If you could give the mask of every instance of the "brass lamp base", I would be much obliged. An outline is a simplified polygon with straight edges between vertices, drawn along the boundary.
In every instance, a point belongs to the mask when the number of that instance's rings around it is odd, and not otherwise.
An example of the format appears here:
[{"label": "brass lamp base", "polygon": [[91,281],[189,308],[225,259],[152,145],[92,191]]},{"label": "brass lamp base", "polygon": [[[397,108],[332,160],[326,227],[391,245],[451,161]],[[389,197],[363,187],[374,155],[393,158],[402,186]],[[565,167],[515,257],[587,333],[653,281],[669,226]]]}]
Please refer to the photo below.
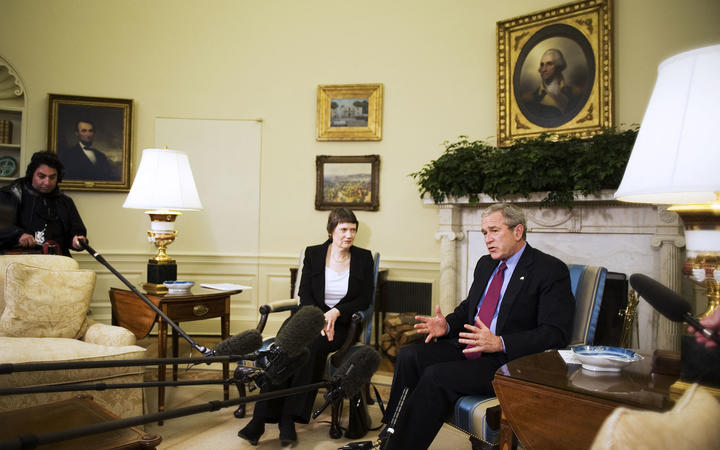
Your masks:
[{"label": "brass lamp base", "polygon": [[143,289],[146,293],[156,295],[163,295],[168,294],[169,290],[163,284],[159,284],[147,282],[142,285]]},{"label": "brass lamp base", "polygon": [[691,281],[706,288],[706,294],[708,302],[706,311],[698,317],[703,318],[714,313],[720,306],[720,290],[718,285],[720,265],[720,218],[720,209],[715,209],[712,204],[705,208],[694,208],[698,205],[690,205],[682,208],[676,207],[668,208],[677,212],[682,219],[685,230],[687,245],[688,257],[683,266],[683,273],[689,276]]},{"label": "brass lamp base", "polygon": [[177,266],[174,261],[167,263],[158,263],[153,259],[149,259],[147,267],[147,283],[142,286],[146,292],[154,294],[166,294],[168,290],[163,283],[167,281],[175,281],[177,278]]},{"label": "brass lamp base", "polygon": [[146,292],[159,295],[168,293],[168,289],[164,286],[164,282],[177,280],[177,266],[174,260],[166,254],[166,247],[173,242],[178,233],[174,228],[174,224],[177,216],[181,214],[179,211],[159,210],[152,211],[146,211],[151,220],[151,229],[147,232],[149,240],[157,247],[158,251],[154,258],[148,261],[147,270],[147,282],[143,286]]},{"label": "brass lamp base", "polygon": [[147,232],[149,240],[158,248],[158,252],[154,258],[155,262],[159,264],[174,262],[166,253],[166,249],[175,239],[178,233],[174,228],[177,216],[181,214],[179,211],[159,210],[146,211],[151,220],[151,229]]}]

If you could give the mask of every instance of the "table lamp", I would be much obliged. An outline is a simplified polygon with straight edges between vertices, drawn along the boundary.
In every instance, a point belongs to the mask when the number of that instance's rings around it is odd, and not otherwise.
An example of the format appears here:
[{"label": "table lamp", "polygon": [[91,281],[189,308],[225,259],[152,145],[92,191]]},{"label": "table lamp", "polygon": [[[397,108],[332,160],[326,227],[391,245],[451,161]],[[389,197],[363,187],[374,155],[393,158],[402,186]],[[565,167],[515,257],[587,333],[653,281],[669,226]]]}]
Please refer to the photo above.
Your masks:
[{"label": "table lamp", "polygon": [[718,307],[717,288],[720,277],[720,150],[720,116],[717,111],[720,104],[720,44],[684,52],[669,58],[659,65],[657,80],[621,183],[615,195],[616,199],[629,202],[671,205],[668,209],[678,212],[684,224],[688,259],[683,268],[683,272],[706,286],[710,304],[705,314],[710,314]]},{"label": "table lamp", "polygon": [[[676,211],[684,223],[687,257],[682,271],[694,282],[705,286],[709,305],[703,316],[711,314],[718,309],[718,283],[720,276],[720,157],[720,116],[717,111],[720,100],[720,44],[684,52],[669,58],[659,65],[657,80],[621,183],[615,195],[615,199],[631,202],[670,205],[668,209]],[[720,359],[709,354],[710,350],[697,343],[694,336],[686,335],[680,338],[681,370],[680,379],[671,386],[671,392],[681,392],[692,383],[717,383],[720,379]]]},{"label": "table lamp", "polygon": [[154,258],[149,260],[147,268],[147,283],[142,286],[146,292],[154,294],[163,294],[168,292],[163,282],[177,280],[177,266],[174,260],[167,255],[166,247],[173,242],[178,233],[175,229],[175,221],[181,210],[198,210],[202,209],[187,154],[178,150],[150,148],[143,150],[141,161],[128,196],[123,205],[124,208],[145,209],[151,220],[151,227],[147,232],[149,241],[154,243],[158,250]]}]

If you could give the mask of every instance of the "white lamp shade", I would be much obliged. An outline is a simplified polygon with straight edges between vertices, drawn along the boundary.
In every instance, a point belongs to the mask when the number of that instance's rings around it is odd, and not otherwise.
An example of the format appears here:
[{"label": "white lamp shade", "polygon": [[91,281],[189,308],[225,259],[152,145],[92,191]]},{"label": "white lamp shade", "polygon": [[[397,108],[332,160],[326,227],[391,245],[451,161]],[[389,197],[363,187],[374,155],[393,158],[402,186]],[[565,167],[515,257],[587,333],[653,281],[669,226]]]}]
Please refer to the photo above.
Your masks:
[{"label": "white lamp shade", "polygon": [[168,149],[145,149],[142,154],[142,158],[130,191],[123,207],[139,209],[197,210],[202,209],[202,205],[199,198],[187,154],[181,151]]},{"label": "white lamp shade", "polygon": [[658,67],[658,77],[622,181],[615,195],[618,200],[643,203],[664,204],[709,204],[716,200],[716,193],[720,191],[720,113],[720,44],[682,53],[663,61]]}]

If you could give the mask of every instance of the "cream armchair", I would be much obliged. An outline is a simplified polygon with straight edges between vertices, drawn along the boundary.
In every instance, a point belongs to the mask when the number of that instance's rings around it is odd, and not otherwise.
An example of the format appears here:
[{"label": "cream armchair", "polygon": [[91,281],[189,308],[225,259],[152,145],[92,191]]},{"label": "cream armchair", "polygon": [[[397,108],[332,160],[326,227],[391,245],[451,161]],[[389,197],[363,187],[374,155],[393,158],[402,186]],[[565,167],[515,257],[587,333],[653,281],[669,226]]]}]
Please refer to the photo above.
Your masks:
[{"label": "cream armchair", "polygon": [[[135,345],[135,336],[127,329],[95,322],[86,316],[95,283],[95,272],[88,270],[80,270],[76,261],[69,257],[50,255],[2,255],[0,259],[0,363],[89,361],[144,358],[145,349]],[[0,388],[98,383],[138,383],[143,381],[143,367],[136,367],[20,372],[0,375]],[[143,415],[142,388],[97,391],[45,393],[0,396],[0,412],[33,406],[70,398],[81,393],[88,393],[99,403],[120,417]]]}]

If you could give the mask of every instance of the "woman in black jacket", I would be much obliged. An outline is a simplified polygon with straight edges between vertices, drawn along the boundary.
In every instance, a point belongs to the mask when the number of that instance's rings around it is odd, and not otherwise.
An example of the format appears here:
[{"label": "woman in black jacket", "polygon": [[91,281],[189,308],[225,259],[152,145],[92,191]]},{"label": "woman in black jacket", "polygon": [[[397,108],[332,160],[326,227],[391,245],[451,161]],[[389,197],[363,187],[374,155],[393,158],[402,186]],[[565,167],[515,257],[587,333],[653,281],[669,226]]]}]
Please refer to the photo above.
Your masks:
[{"label": "woman in black jacket", "polygon": [[[300,304],[317,306],[324,312],[325,325],[321,333],[309,347],[311,357],[285,384],[263,387],[263,392],[290,387],[301,386],[320,381],[323,377],[327,356],[340,348],[347,335],[353,313],[369,307],[373,286],[373,260],[371,252],[353,245],[358,227],[358,222],[353,212],[346,208],[336,208],[330,212],[327,225],[329,239],[321,245],[306,247],[299,289]],[[264,432],[266,423],[278,423],[281,443],[284,447],[298,441],[294,423],[308,423],[317,391],[255,403],[253,418],[237,435],[255,445]]]}]

